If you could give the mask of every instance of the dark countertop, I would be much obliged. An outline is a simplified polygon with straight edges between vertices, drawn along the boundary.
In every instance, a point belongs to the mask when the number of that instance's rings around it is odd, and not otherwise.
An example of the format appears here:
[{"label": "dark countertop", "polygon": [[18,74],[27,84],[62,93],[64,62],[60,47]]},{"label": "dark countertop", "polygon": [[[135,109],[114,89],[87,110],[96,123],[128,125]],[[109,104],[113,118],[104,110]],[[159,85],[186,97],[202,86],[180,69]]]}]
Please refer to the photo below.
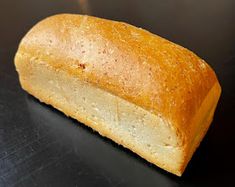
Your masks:
[{"label": "dark countertop", "polygon": [[[0,7],[0,186],[143,186],[234,186],[235,170],[235,125],[234,121],[235,103],[235,0],[200,0],[196,1],[188,0],[177,1],[169,0],[162,1],[158,0],[118,0],[114,1],[106,0],[72,0],[68,1],[28,0],[15,1],[9,0],[0,0]],[[206,136],[190,162],[183,176],[179,178],[160,169],[147,162],[129,151],[101,136],[77,121],[71,119],[54,109],[41,103],[21,89],[13,62],[14,56],[20,40],[29,29],[38,21],[48,16],[58,13],[83,13],[105,18],[124,21],[148,30],[192,50],[209,63],[215,70],[222,86],[222,96],[216,111],[213,123]]]}]

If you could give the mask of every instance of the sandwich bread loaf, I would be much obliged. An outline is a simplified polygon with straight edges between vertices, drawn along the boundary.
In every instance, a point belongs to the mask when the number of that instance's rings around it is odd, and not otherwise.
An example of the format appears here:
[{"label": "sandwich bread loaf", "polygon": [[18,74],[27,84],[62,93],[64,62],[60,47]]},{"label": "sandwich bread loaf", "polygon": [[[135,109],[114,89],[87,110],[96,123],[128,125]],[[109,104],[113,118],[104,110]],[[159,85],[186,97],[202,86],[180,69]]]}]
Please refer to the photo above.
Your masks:
[{"label": "sandwich bread loaf", "polygon": [[140,28],[124,23],[83,15],[61,14],[44,19],[33,27],[22,40],[15,57],[15,64],[22,88],[42,102],[51,105],[69,116],[85,124],[104,136],[129,149],[148,161],[176,175],[181,176],[190,159],[206,133],[211,122],[221,91],[216,75],[209,65],[192,52],[180,46]]}]

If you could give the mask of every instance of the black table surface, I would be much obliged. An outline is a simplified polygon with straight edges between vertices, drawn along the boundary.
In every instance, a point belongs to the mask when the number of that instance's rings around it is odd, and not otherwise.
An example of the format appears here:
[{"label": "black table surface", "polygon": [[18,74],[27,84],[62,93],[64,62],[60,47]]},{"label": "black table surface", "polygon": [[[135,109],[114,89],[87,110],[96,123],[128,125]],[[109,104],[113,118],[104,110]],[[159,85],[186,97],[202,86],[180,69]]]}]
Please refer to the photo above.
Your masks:
[{"label": "black table surface", "polygon": [[[22,0],[18,1],[6,0],[0,0],[0,7],[0,186],[235,186],[235,150],[235,125],[234,121],[235,105],[235,0],[183,0],[179,1],[171,0],[118,0],[114,1],[108,0],[69,0],[65,1],[59,0],[55,1],[47,0]],[[214,120],[206,136],[190,162],[184,174],[181,178],[168,173],[142,159],[138,156],[107,139],[102,137],[81,123],[67,117],[53,108],[41,103],[21,89],[14,65],[14,57],[20,40],[31,27],[40,20],[46,17],[58,13],[74,13],[87,14],[110,19],[123,21],[146,29],[190,49],[208,62],[215,70],[222,86],[222,96],[217,107]]]}]

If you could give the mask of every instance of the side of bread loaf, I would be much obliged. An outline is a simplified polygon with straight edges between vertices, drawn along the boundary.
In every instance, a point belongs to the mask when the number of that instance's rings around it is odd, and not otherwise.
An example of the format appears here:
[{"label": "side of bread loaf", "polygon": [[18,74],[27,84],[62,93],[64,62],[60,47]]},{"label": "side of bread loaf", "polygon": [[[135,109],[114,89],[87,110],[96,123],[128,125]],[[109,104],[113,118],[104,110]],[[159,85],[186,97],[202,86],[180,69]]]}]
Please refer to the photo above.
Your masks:
[{"label": "side of bread loaf", "polygon": [[103,135],[128,148],[142,157],[166,170],[178,175],[182,174],[193,153],[205,134],[212,120],[215,108],[220,95],[221,89],[214,72],[204,61],[188,50],[142,29],[123,23],[87,16],[64,14],[50,17],[40,22],[30,30],[22,40],[15,58],[15,63],[22,87],[43,102],[51,105],[68,115],[86,124]]}]

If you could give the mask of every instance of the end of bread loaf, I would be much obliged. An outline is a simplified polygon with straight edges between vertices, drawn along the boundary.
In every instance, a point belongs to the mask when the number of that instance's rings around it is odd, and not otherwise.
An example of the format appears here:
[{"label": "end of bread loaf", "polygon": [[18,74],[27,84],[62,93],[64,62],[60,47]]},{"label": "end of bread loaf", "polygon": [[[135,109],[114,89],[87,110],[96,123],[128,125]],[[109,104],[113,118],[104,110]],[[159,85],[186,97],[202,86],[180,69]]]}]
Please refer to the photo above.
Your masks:
[{"label": "end of bread loaf", "polygon": [[146,31],[124,23],[116,22],[88,16],[64,14],[50,17],[42,21],[32,28],[22,41],[15,57],[15,63],[19,76],[22,88],[43,102],[52,106],[83,123],[105,136],[131,150],[150,162],[180,177],[210,125],[221,91],[218,81],[214,72],[205,62],[190,51]]}]

